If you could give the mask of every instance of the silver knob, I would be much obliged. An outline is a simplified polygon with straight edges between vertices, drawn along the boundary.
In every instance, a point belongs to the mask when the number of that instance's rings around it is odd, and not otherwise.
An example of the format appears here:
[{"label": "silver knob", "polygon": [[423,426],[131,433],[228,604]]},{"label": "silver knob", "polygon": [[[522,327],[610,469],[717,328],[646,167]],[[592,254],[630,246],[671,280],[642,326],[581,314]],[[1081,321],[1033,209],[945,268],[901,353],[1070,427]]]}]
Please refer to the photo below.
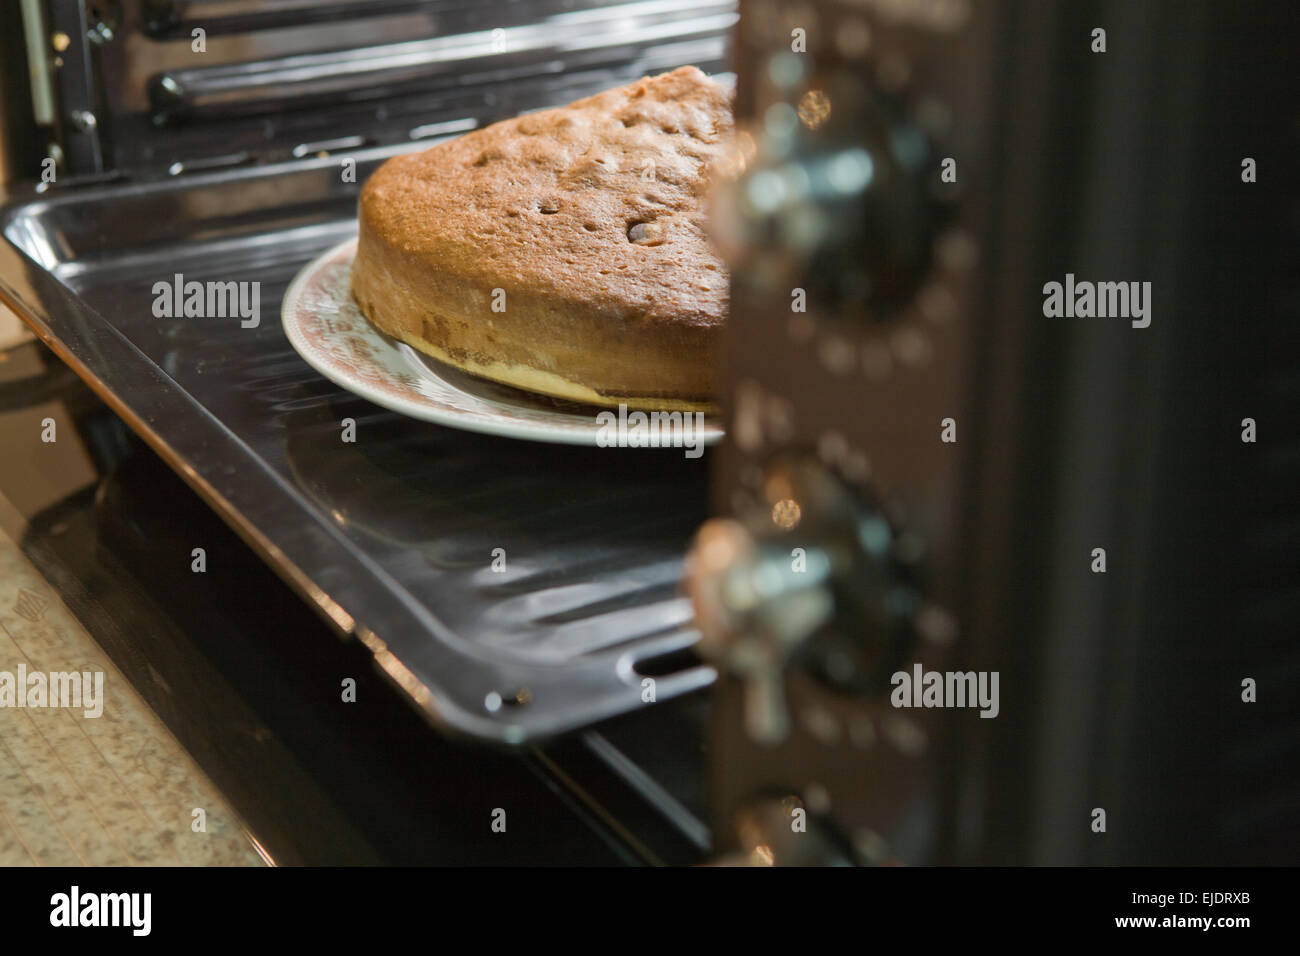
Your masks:
[{"label": "silver knob", "polygon": [[694,605],[702,655],[744,683],[744,724],[752,740],[766,745],[781,742],[791,729],[784,693],[787,671],[797,666],[840,692],[870,696],[881,692],[909,649],[915,632],[913,618],[921,603],[912,549],[899,548],[894,527],[871,497],[810,456],[775,459],[767,468],[762,485],[767,499],[741,520],[713,519],[702,526],[687,560],[686,589]]},{"label": "silver knob", "polygon": [[834,609],[833,597],[824,586],[831,568],[826,556],[815,551],[805,557],[803,570],[794,571],[787,549],[758,545],[742,524],[730,519],[713,519],[701,527],[688,559],[686,584],[701,632],[700,653],[745,681],[744,719],[750,738],[762,743],[779,743],[789,732],[789,720],[784,697],[784,672],[791,653],[829,619]]}]

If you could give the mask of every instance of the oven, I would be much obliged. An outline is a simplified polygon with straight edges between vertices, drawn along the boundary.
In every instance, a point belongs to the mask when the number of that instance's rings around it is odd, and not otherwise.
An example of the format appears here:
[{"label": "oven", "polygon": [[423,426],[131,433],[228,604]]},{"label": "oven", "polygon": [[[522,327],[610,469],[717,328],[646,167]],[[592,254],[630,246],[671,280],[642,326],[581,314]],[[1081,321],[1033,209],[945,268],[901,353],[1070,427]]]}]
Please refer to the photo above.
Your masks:
[{"label": "oven", "polygon": [[[419,795],[483,822],[516,789],[536,829],[513,861],[607,862],[808,864],[1275,862],[1294,852],[1295,727],[1296,521],[1295,202],[1284,156],[1295,131],[1264,107],[1296,92],[1281,44],[1295,24],[1283,4],[1244,13],[1209,4],[702,0],[471,2],[467,0],[26,0],[4,35],[2,300],[40,340],[15,347],[6,409],[37,431],[48,417],[83,448],[87,478],[66,499],[12,507],[9,526],[135,687],[226,792],[245,827],[275,862],[501,860],[490,831],[453,839]],[[279,304],[302,266],[355,233],[358,191],[385,159],[687,63],[735,85],[738,175],[718,191],[713,236],[731,268],[732,315],[720,364],[725,441],[700,458],[542,444],[435,427],[379,407],[326,381],[288,345]],[[175,276],[260,288],[259,321],[158,319],[154,286]],[[1137,284],[1124,317],[1052,313],[1046,289],[1078,279]],[[966,705],[928,705],[926,675],[971,675]],[[41,472],[28,451],[7,464],[24,488]],[[370,785],[330,763],[332,748],[369,768]],[[360,717],[340,717],[338,686],[353,682]],[[296,787],[320,813],[293,814]]]}]

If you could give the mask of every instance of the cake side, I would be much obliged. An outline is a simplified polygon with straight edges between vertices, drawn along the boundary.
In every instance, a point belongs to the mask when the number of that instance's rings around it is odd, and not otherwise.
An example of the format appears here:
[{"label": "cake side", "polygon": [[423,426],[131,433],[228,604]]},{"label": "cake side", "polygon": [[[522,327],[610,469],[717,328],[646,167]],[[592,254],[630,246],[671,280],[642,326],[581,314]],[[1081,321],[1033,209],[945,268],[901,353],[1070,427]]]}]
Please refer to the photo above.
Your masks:
[{"label": "cake side", "polygon": [[657,326],[628,333],[610,325],[605,316],[581,303],[558,302],[503,281],[508,305],[506,313],[491,312],[492,292],[447,275],[435,274],[382,246],[368,250],[363,270],[360,242],[351,280],[353,293],[364,314],[382,331],[442,361],[476,375],[519,388],[569,400],[612,407],[624,402],[630,406],[674,410],[708,410],[714,407],[715,384],[712,357],[716,354],[718,326]]}]

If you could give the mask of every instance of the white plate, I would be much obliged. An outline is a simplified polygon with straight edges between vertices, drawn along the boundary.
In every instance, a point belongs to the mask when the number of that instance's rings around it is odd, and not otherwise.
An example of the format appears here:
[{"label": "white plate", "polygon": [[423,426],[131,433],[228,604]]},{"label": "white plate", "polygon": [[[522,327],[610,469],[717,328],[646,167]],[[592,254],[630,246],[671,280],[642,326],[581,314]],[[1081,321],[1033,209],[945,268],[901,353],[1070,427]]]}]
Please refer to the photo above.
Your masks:
[{"label": "white plate", "polygon": [[[378,331],[361,313],[350,292],[350,273],[356,247],[355,237],[331,249],[304,267],[291,283],[282,303],[282,325],[291,344],[304,360],[332,382],[379,405],[411,417],[461,429],[514,438],[557,443],[599,446],[603,428],[607,442],[612,430],[596,418],[603,409],[538,395],[481,379],[444,364]],[[660,423],[659,446],[681,447],[685,438],[687,444],[710,445],[720,440],[724,432],[716,420],[706,416],[700,436],[676,436],[669,422]]]}]

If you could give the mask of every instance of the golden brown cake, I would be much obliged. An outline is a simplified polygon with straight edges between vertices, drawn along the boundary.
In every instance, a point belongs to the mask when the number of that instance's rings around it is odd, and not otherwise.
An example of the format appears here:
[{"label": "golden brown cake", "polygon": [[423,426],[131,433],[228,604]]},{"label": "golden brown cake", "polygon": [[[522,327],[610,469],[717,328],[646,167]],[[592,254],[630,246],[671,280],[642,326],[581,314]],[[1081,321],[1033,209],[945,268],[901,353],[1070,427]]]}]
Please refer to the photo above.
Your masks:
[{"label": "golden brown cake", "polygon": [[593,404],[668,409],[696,409],[712,406],[719,337],[727,308],[728,273],[705,241],[703,203],[713,167],[732,128],[728,91],[692,66],[682,68],[558,108],[525,115],[384,163],[362,190],[359,206],[359,242],[352,273],[352,291],[364,314],[381,330],[445,362],[481,376],[527,390]]}]

